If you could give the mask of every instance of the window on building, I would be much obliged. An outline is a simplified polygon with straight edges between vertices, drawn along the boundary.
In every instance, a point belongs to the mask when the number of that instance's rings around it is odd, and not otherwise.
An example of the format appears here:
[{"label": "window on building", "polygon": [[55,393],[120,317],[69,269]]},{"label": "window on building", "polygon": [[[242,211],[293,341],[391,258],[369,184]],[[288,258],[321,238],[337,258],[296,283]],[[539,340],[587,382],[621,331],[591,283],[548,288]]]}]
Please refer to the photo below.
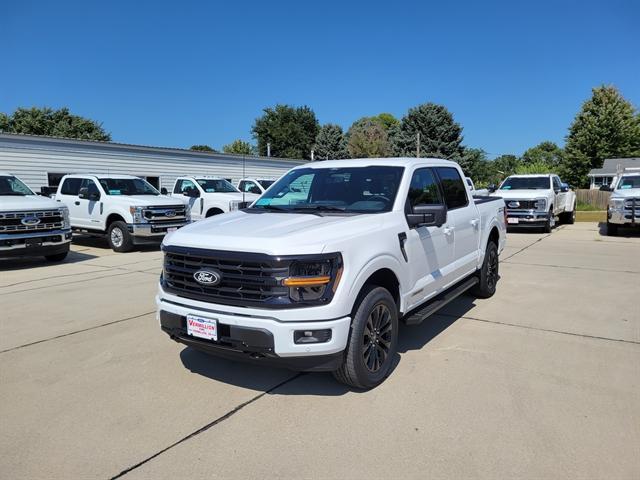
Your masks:
[{"label": "window on building", "polygon": [[47,173],[48,182],[48,186],[51,187],[58,187],[61,181],[61,179],[68,173]]},{"label": "window on building", "polygon": [[150,184],[155,188],[159,190],[160,186],[160,180],[158,176],[147,176],[143,178]]}]

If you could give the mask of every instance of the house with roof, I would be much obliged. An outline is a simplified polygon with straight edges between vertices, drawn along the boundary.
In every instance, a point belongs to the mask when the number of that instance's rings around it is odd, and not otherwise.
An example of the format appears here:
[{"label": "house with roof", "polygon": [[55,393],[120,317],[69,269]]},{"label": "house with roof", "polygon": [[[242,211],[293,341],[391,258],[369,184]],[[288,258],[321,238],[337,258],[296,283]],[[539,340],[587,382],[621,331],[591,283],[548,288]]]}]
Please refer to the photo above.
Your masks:
[{"label": "house with roof", "polygon": [[613,181],[615,176],[628,168],[636,168],[640,169],[640,160],[639,156],[634,158],[619,158],[605,159],[602,168],[594,169],[591,170],[588,175],[590,182],[590,189],[598,189],[604,185],[610,185]]}]

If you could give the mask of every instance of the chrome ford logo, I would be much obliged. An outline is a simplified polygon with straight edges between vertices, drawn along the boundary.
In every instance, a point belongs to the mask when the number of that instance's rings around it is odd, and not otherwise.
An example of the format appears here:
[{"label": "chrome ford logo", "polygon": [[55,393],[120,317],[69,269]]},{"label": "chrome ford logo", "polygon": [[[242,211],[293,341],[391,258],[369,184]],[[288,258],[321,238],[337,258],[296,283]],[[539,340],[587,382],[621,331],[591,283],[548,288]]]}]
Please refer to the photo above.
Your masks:
[{"label": "chrome ford logo", "polygon": [[21,219],[21,223],[26,226],[34,226],[40,224],[41,220],[39,218],[35,217],[25,217]]},{"label": "chrome ford logo", "polygon": [[208,286],[213,286],[217,285],[221,282],[222,278],[221,274],[219,272],[212,270],[201,270],[193,273],[193,278],[200,284]]},{"label": "chrome ford logo", "polygon": [[176,216],[176,212],[173,210],[167,210],[164,212],[166,217],[174,217]]},{"label": "chrome ford logo", "polygon": [[520,205],[521,204],[517,201],[512,201],[508,203],[508,207],[513,208],[518,208]]}]

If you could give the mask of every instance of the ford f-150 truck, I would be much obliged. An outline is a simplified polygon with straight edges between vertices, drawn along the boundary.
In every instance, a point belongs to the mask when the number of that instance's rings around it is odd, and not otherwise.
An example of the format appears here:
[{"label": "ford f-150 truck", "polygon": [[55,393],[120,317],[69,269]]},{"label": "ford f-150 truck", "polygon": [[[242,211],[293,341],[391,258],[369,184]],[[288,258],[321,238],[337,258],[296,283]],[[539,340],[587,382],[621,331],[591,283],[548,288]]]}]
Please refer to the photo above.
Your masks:
[{"label": "ford f-150 truck", "polygon": [[332,371],[341,382],[358,388],[371,388],[382,382],[389,373],[396,356],[399,320],[415,325],[469,288],[481,298],[493,296],[498,280],[498,256],[505,243],[504,201],[496,197],[472,198],[459,165],[447,160],[418,158],[322,161],[298,166],[288,172],[257,200],[252,207],[197,222],[165,237],[162,245],[164,260],[156,302],[160,327],[174,340],[215,355],[307,371]]},{"label": "ford f-150 truck", "polygon": [[619,227],[640,227],[640,171],[635,171],[630,169],[617,176],[609,190],[613,193],[609,199],[607,217],[607,234],[613,236],[617,234]]},{"label": "ford f-150 truck", "polygon": [[252,193],[242,193],[232,184],[225,179],[217,177],[199,176],[178,177],[174,185],[171,196],[179,200],[190,207],[193,221],[199,220],[223,213],[234,211],[247,206],[260,196]]},{"label": "ford f-150 truck", "polygon": [[67,208],[58,204],[49,198],[38,196],[20,180],[16,177],[8,173],[0,172],[0,257],[37,256],[43,256],[50,261],[62,261],[68,254],[72,235],[69,220],[69,213]]},{"label": "ford f-150 truck", "polygon": [[190,223],[190,216],[188,207],[172,198],[160,194],[156,189],[143,179],[127,175],[107,175],[76,174],[63,176],[54,200],[68,206],[72,231],[93,235],[106,236],[112,249],[117,252],[129,252],[136,244],[151,243],[160,243],[165,234]]},{"label": "ford f-150 truck", "polygon": [[575,223],[576,207],[576,194],[555,174],[530,174],[528,175],[514,175],[507,177],[496,191],[495,187],[490,189],[493,195],[504,198],[507,209],[507,221],[509,226],[526,227],[538,227],[543,229],[546,233],[550,233],[555,226],[557,217],[563,223],[571,224]]}]

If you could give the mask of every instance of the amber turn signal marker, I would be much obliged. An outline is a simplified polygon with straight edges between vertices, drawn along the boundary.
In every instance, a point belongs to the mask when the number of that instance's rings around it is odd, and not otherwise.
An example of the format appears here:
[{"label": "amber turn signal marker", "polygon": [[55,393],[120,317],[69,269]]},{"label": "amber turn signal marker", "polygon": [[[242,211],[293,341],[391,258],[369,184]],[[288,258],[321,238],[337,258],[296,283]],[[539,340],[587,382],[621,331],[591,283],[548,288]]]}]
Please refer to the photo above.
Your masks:
[{"label": "amber turn signal marker", "polygon": [[290,287],[307,287],[324,285],[330,283],[331,277],[329,276],[316,276],[312,277],[290,277],[283,280],[283,285]]}]

